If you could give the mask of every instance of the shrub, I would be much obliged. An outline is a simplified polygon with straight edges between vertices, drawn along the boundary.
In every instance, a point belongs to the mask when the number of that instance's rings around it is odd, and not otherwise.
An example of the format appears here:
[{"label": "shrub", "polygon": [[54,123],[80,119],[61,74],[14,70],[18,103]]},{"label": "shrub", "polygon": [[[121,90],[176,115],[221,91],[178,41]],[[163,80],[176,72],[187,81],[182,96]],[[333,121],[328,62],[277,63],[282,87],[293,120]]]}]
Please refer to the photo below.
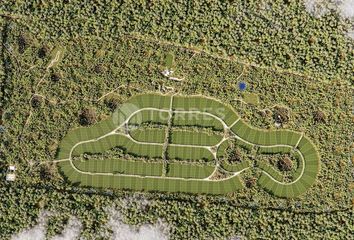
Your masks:
[{"label": "shrub", "polygon": [[26,49],[28,46],[28,39],[23,35],[19,35],[17,41],[18,45],[18,49],[19,53],[23,54]]},{"label": "shrub", "polygon": [[90,108],[85,108],[87,109],[82,110],[79,117],[80,124],[85,126],[90,125],[96,122],[96,113],[94,109]]},{"label": "shrub", "polygon": [[118,96],[114,94],[110,94],[105,100],[105,102],[106,106],[112,110],[113,111],[117,108],[120,102],[120,100]]},{"label": "shrub", "polygon": [[278,166],[280,170],[285,171],[290,171],[292,168],[292,162],[290,158],[286,156],[286,157],[283,158],[278,161]]},{"label": "shrub", "polygon": [[49,50],[47,46],[45,46],[41,47],[38,51],[38,53],[37,53],[39,58],[43,59],[44,58],[48,55]]},{"label": "shrub", "polygon": [[107,68],[104,66],[100,64],[96,65],[95,64],[94,71],[96,74],[105,73],[103,72],[107,71]]},{"label": "shrub", "polygon": [[289,111],[288,109],[284,107],[276,106],[273,111],[273,118],[277,123],[284,124],[288,122],[289,120]]},{"label": "shrub", "polygon": [[313,113],[313,118],[315,122],[320,123],[325,123],[326,121],[326,117],[324,113],[322,111],[318,110],[317,111]]},{"label": "shrub", "polygon": [[240,162],[241,160],[241,153],[239,149],[237,148],[236,148],[232,150],[229,156],[228,161],[231,163]]},{"label": "shrub", "polygon": [[253,188],[251,187],[255,186],[256,182],[257,179],[252,177],[251,178],[247,178],[245,181],[245,184],[247,188]]},{"label": "shrub", "polygon": [[53,75],[52,73],[50,77],[53,82],[58,82],[61,78],[59,74],[55,73],[53,73]]},{"label": "shrub", "polygon": [[37,108],[41,107],[43,101],[42,97],[36,95],[32,97],[31,101],[31,105],[33,108]]},{"label": "shrub", "polygon": [[42,164],[40,168],[40,175],[41,179],[46,180],[50,180],[56,177],[57,175],[57,169],[55,165],[53,164]]}]

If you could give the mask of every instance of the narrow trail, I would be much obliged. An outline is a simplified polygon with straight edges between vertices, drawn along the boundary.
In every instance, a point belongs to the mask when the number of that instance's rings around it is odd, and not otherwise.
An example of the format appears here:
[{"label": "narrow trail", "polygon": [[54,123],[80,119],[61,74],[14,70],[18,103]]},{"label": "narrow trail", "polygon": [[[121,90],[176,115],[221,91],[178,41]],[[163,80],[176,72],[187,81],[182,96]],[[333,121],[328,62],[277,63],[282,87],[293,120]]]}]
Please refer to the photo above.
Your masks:
[{"label": "narrow trail", "polygon": [[[61,52],[62,51],[58,50],[55,55],[55,56],[50,62],[46,68],[45,72],[41,79],[38,82],[34,88],[33,93],[31,96],[31,97],[28,102],[29,107],[30,106],[32,101],[35,96],[43,96],[37,93],[38,89],[41,84],[44,80],[46,76],[49,71],[49,69],[53,67],[55,63],[56,63],[59,61]],[[30,111],[28,116],[26,120],[20,135],[19,138],[21,141],[24,132],[29,124],[31,120],[31,118],[33,114],[32,110],[30,107]],[[29,162],[28,160],[25,161]],[[47,99],[46,97],[45,99]]]}]

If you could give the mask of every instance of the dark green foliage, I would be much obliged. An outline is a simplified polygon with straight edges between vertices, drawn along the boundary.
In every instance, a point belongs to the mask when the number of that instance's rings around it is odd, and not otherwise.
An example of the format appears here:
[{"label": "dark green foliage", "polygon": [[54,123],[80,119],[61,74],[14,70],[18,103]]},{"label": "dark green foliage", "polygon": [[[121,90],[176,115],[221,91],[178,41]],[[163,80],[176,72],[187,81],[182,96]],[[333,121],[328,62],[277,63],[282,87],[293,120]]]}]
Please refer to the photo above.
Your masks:
[{"label": "dark green foliage", "polygon": [[23,54],[24,52],[28,47],[29,43],[28,44],[28,40],[24,35],[20,35],[20,37],[19,35],[17,40],[18,44],[18,50],[20,54]]},{"label": "dark green foliage", "polygon": [[162,3],[126,0],[120,2],[81,4],[81,0],[63,1],[56,1],[52,0],[44,4],[26,1],[15,4],[15,0],[4,1],[0,8],[0,12],[11,15],[20,16],[21,21],[26,22],[30,30],[36,35],[42,34],[45,38],[49,38],[53,40],[95,36],[110,40],[116,36],[129,35],[156,38],[217,53],[266,66],[278,67],[292,71],[306,72],[313,76],[324,78],[331,80],[337,77],[352,79],[353,65],[345,64],[353,59],[353,48],[349,38],[344,36],[345,29],[350,27],[350,23],[339,19],[334,12],[319,18],[315,18],[306,12],[303,1],[292,1],[284,7],[284,0],[264,1],[253,0],[249,1],[237,0],[229,2],[221,1],[177,1],[169,0]]},{"label": "dark green foliage", "polygon": [[82,110],[79,116],[79,118],[80,124],[85,126],[94,124],[96,121],[96,113],[94,109],[90,108],[86,108]]},{"label": "dark green foliage", "polygon": [[58,177],[58,170],[56,165],[52,163],[45,163],[40,166],[40,175],[41,179],[45,181],[52,180]]},{"label": "dark green foliage", "polygon": [[255,186],[257,181],[257,179],[252,177],[251,178],[247,178],[245,181],[245,184],[247,188],[251,188]]},{"label": "dark green foliage", "polygon": [[236,148],[231,149],[228,157],[228,161],[231,163],[234,163],[241,162],[242,158],[240,149],[238,147],[234,147]]},{"label": "dark green foliage", "polygon": [[31,105],[33,108],[37,108],[41,107],[41,106],[43,102],[43,100],[41,96],[38,96],[36,95],[32,97],[31,101]]},{"label": "dark green foliage", "polygon": [[44,59],[46,56],[47,58],[47,56],[49,52],[49,50],[47,46],[45,46],[41,47],[38,51],[38,57],[42,59]]},{"label": "dark green foliage", "polygon": [[290,158],[288,157],[284,157],[278,161],[278,168],[282,171],[290,171],[292,168],[292,162]]},{"label": "dark green foliage", "polygon": [[324,114],[325,113],[319,110],[315,111],[313,114],[313,118],[316,123],[326,123],[326,115]]},{"label": "dark green foliage", "polygon": [[273,117],[275,122],[282,124],[286,124],[289,120],[289,110],[287,108],[279,106],[275,106],[273,110]]},{"label": "dark green foliage", "polygon": [[52,73],[50,77],[51,81],[56,82],[58,82],[60,79],[60,75],[57,73]]},{"label": "dark green foliage", "polygon": [[69,218],[67,217],[69,216],[61,215],[57,215],[49,217],[47,225],[47,237],[51,237],[55,235],[61,234],[64,228],[68,223]]},{"label": "dark green foliage", "polygon": [[120,99],[118,95],[114,94],[111,94],[107,96],[104,101],[108,108],[113,111],[117,108],[120,102]]}]

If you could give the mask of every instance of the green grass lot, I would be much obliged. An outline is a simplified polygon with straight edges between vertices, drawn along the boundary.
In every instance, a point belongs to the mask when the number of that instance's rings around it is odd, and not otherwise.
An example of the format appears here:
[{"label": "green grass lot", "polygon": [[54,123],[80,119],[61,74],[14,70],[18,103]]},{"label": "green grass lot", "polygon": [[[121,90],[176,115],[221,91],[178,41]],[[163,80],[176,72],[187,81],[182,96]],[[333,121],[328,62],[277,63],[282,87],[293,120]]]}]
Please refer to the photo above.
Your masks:
[{"label": "green grass lot", "polygon": [[[112,131],[112,126],[119,126],[132,115],[138,112],[140,108],[147,108],[170,109],[171,105],[175,109],[184,109],[184,111],[203,111],[216,115],[225,121],[229,121],[228,125],[234,123],[238,118],[233,109],[215,100],[198,96],[190,97],[150,94],[134,96],[128,100],[128,105],[124,104],[114,112],[113,117],[91,127],[83,129],[73,130],[81,134],[76,138],[64,138],[60,151],[59,156],[68,156],[71,150],[70,145],[77,144],[80,138],[86,140],[90,137],[95,137],[91,140],[77,145],[73,150],[73,157],[86,153],[103,153],[115,147],[119,147],[131,155],[150,158],[160,158],[165,155],[163,146],[166,136],[167,128],[142,128],[136,127],[129,132],[132,138],[142,143],[134,142],[124,135],[109,135],[97,140],[98,134],[105,134]],[[283,177],[279,172],[266,163],[259,161],[254,165],[263,171],[258,183],[262,187],[276,196],[285,197],[293,197],[302,192],[313,184],[319,171],[319,154],[309,139],[296,132],[288,130],[263,130],[252,127],[240,119],[231,129],[240,139],[235,139],[234,144],[250,151],[256,146],[260,145],[257,150],[259,154],[289,153],[293,148],[297,147],[299,152],[299,166],[305,167],[305,171],[297,169],[295,173],[295,182],[287,183],[282,183]],[[166,151],[166,159],[171,160],[186,161],[190,162],[199,161],[211,161],[215,158],[208,149],[200,147],[182,146],[176,145],[195,145],[214,146],[222,140],[223,136],[212,132],[207,132],[171,129]],[[167,174],[175,177],[178,172],[184,176],[191,176],[192,169],[196,171],[195,176],[205,176],[206,173],[210,173],[210,168],[200,172],[200,167],[193,166],[188,172],[182,165],[173,164]],[[238,164],[221,164],[224,169],[230,171],[238,171],[251,166],[248,160]],[[229,143],[225,140],[216,151],[219,159],[225,156]],[[107,166],[107,162],[92,161],[93,165],[101,164]],[[73,136],[71,131],[68,136]],[[105,168],[101,165],[100,169]]]},{"label": "green grass lot", "polygon": [[217,150],[217,154],[216,154],[218,159],[222,159],[227,157],[227,152],[226,152],[229,147],[231,143],[227,140],[226,140],[222,142],[219,146]]},{"label": "green grass lot", "polygon": [[298,169],[302,169],[303,166],[305,167],[302,176],[300,170],[296,171],[295,175],[299,177],[296,182],[285,184],[281,184],[274,181],[268,176],[263,173],[262,174],[258,181],[258,183],[268,191],[277,196],[291,198],[301,194],[305,192],[309,187],[313,185],[320,169],[319,155],[314,145],[308,138],[304,136],[299,143],[298,148],[304,159],[304,165],[300,161],[300,165]]},{"label": "green grass lot", "polygon": [[257,94],[253,93],[250,93],[246,92],[242,94],[243,100],[248,104],[258,105],[260,100],[259,101],[259,96]]},{"label": "green grass lot", "polygon": [[129,133],[131,137],[137,141],[141,142],[160,143],[164,143],[166,136],[166,134],[167,128],[138,128],[136,129],[132,129]]},{"label": "green grass lot", "polygon": [[174,65],[174,59],[175,57],[173,53],[167,53],[166,56],[165,61],[165,65],[167,69],[172,69]]},{"label": "green grass lot", "polygon": [[212,114],[217,117],[221,119],[228,125],[230,125],[236,121],[239,117],[235,111],[229,106],[216,100],[207,98],[200,96],[192,96],[188,97],[182,96],[173,96],[173,110],[195,111],[204,112]]},{"label": "green grass lot", "polygon": [[260,169],[266,172],[270,175],[276,180],[280,182],[284,181],[283,180],[283,176],[278,170],[266,163],[259,161],[257,161],[256,166]]},{"label": "green grass lot", "polygon": [[235,145],[239,146],[243,149],[249,152],[254,148],[254,145],[251,144],[244,141],[240,139],[236,139],[235,141]]},{"label": "green grass lot", "polygon": [[137,108],[137,109],[146,108],[152,108],[168,110],[170,109],[171,99],[171,95],[169,95],[165,96],[165,95],[149,93],[150,94],[139,94],[134,96],[129,99],[127,103],[131,104]]},{"label": "green grass lot", "polygon": [[174,144],[196,145],[211,146],[213,146],[217,144],[222,140],[223,136],[219,134],[211,133],[207,132],[183,130],[171,130],[170,142]]},{"label": "green grass lot", "polygon": [[140,125],[146,123],[157,124],[162,125],[166,125],[168,124],[169,114],[168,112],[164,112],[153,110],[144,110],[132,116],[129,121],[129,124],[134,125]]},{"label": "green grass lot", "polygon": [[74,171],[69,162],[60,162],[59,164],[66,177],[72,184],[77,185],[90,187],[105,188],[128,189],[142,191],[156,191],[179,192],[188,192],[198,194],[202,193],[217,194],[224,194],[233,192],[243,188],[243,184],[237,176],[226,180],[220,181],[183,180],[179,180],[164,178],[135,177],[125,176],[105,176],[101,175],[79,174],[78,172]]},{"label": "green grass lot", "polygon": [[189,161],[211,161],[214,159],[212,154],[211,154],[209,150],[206,149],[201,147],[197,147],[179,146],[169,145],[167,148],[167,153],[168,159],[172,160]]},{"label": "green grass lot", "polygon": [[297,168],[292,175],[292,180],[294,180],[298,178],[299,177],[300,177],[303,167],[304,162],[302,160],[300,153],[297,151],[296,150],[293,154],[295,159],[296,159],[297,163]]},{"label": "green grass lot", "polygon": [[281,153],[283,154],[290,153],[292,149],[292,147],[282,146],[272,147],[268,147],[260,146],[258,149],[258,153],[261,154],[268,154]]},{"label": "green grass lot", "polygon": [[97,173],[112,173],[132,175],[149,176],[161,176],[162,174],[163,164],[156,162],[151,162],[135,161],[123,159],[117,159],[113,158],[111,159],[95,159],[83,160],[77,159],[79,160],[73,160],[73,163],[77,169],[84,172]]},{"label": "green grass lot", "polygon": [[175,112],[172,119],[172,126],[177,126],[175,127],[182,126],[189,126],[194,127],[211,128],[217,131],[221,131],[223,130],[223,126],[221,122],[214,117],[205,114],[199,113],[185,113]]},{"label": "green grass lot", "polygon": [[295,146],[302,134],[293,131],[287,130],[276,130],[268,131],[255,128],[250,126],[242,120],[239,120],[231,129],[234,133],[243,139],[251,143],[258,145],[264,145],[266,146],[280,144],[284,144],[292,146]]},{"label": "green grass lot", "polygon": [[215,166],[207,165],[188,164],[182,163],[169,163],[168,166],[168,171],[166,175],[168,177],[179,177],[186,178],[201,179],[205,178],[209,176],[214,172]]}]

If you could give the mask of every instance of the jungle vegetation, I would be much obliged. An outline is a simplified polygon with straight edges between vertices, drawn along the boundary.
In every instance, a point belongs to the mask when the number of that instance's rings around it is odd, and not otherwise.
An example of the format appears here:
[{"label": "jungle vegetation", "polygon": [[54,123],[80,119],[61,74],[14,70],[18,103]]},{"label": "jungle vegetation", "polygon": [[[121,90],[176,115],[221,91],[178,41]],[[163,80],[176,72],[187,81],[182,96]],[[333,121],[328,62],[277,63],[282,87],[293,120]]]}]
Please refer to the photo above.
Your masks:
[{"label": "jungle vegetation", "polygon": [[[5,129],[0,135],[0,197],[0,238],[5,239],[24,228],[34,225],[39,214],[43,209],[55,212],[57,216],[51,220],[49,235],[56,229],[61,229],[65,218],[75,216],[83,222],[82,237],[94,240],[107,222],[108,214],[104,209],[108,205],[119,209],[127,223],[137,225],[162,219],[171,226],[170,239],[226,239],[237,235],[247,239],[292,237],[316,239],[320,238],[343,239],[349,236],[353,222],[353,192],[352,121],[353,41],[341,34],[349,22],[341,20],[334,14],[329,14],[320,19],[314,18],[306,13],[300,1],[206,1],[202,4],[195,1],[167,1],[162,4],[152,1],[127,1],[109,4],[103,0],[93,3],[74,1],[5,1],[0,4],[0,100],[1,123]],[[162,93],[175,92],[187,95],[200,94],[217,98],[233,106],[243,119],[253,126],[266,129],[283,128],[305,133],[317,145],[321,160],[321,169],[316,182],[305,194],[293,199],[276,198],[255,184],[256,171],[245,174],[246,188],[236,193],[223,196],[137,192],[122,190],[101,190],[72,186],[50,161],[55,159],[60,141],[70,129],[105,119],[118,106],[133,95],[149,91]],[[258,96],[258,101],[247,103],[236,85],[240,80],[247,83],[247,91]],[[4,182],[8,164],[17,165],[17,181],[10,183]],[[169,79],[160,73],[172,64],[173,76],[181,80]],[[279,156],[267,161],[278,167]],[[149,204],[141,208],[140,199],[147,199]]]}]

